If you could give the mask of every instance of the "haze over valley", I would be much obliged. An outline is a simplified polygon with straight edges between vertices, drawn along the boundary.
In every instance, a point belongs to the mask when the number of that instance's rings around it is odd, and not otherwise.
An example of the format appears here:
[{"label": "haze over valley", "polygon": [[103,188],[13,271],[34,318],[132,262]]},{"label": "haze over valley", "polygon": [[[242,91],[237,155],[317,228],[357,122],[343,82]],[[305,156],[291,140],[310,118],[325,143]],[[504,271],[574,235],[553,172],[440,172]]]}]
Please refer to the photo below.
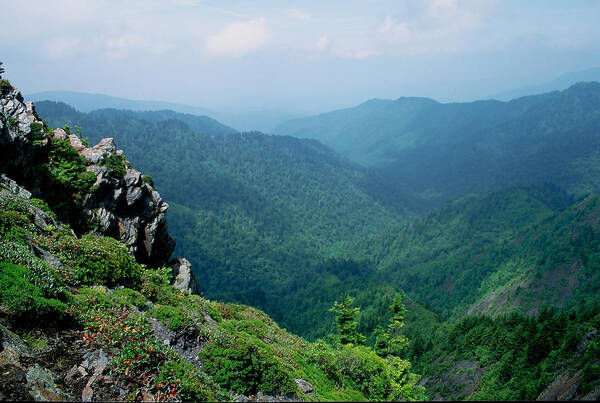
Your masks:
[{"label": "haze over valley", "polygon": [[[7,33],[0,41],[0,366],[8,381],[0,387],[0,399],[13,400],[157,400],[260,401],[264,399],[322,401],[444,400],[589,400],[600,399],[600,87],[599,2],[539,2],[436,0],[398,2],[353,0],[344,7],[331,2],[174,1],[60,2],[52,7],[40,1],[2,6]],[[24,15],[54,17],[55,29],[24,28]]]}]

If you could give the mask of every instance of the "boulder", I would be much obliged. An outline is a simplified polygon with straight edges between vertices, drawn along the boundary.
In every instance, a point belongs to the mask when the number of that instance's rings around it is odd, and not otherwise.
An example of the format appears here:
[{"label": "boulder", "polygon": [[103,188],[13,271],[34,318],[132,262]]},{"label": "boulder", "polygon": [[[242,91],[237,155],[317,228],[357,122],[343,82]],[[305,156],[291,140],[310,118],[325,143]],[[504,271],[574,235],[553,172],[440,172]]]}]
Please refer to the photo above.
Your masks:
[{"label": "boulder", "polygon": [[192,270],[191,263],[187,259],[183,258],[175,258],[170,262],[170,266],[174,277],[173,283],[172,285],[182,291],[186,291],[192,294],[196,294],[198,291],[198,284]]},{"label": "boulder", "polygon": [[305,394],[309,394],[314,392],[314,389],[310,383],[303,379],[295,379],[295,381],[297,385],[301,392]]}]

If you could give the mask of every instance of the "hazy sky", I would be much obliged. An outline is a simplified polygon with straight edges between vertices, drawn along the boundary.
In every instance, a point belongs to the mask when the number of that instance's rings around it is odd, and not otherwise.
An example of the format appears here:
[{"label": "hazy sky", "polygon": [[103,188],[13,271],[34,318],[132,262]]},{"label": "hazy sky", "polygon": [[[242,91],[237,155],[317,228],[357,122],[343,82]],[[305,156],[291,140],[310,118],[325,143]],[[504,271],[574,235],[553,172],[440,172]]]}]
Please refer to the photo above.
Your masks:
[{"label": "hazy sky", "polygon": [[302,1],[236,0],[132,0],[122,1],[100,0],[0,0],[0,60],[4,61],[6,76],[25,93],[56,89],[100,93],[129,98],[173,101],[211,108],[276,108],[312,112],[353,105],[371,98],[397,98],[401,96],[427,96],[442,100],[468,100],[510,89],[549,80],[562,73],[600,66],[600,1],[554,0],[306,0]]}]

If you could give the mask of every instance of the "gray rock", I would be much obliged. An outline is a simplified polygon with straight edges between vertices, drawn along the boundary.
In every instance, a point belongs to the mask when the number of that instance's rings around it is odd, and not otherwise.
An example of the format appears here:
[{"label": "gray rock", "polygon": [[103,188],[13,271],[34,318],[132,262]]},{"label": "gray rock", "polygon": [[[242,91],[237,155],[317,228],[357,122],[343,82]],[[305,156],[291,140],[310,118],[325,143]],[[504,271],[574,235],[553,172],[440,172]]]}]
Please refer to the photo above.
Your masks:
[{"label": "gray rock", "polygon": [[177,288],[183,292],[187,291],[191,294],[196,294],[198,291],[198,284],[192,270],[191,263],[187,259],[183,258],[176,258],[169,262],[174,277],[172,285]]},{"label": "gray rock", "polygon": [[592,330],[585,335],[583,339],[578,346],[576,351],[576,355],[579,356],[583,356],[586,350],[588,345],[591,341],[597,337],[598,333],[598,329],[594,328]]},{"label": "gray rock", "polygon": [[27,357],[31,357],[32,353],[31,349],[14,333],[4,326],[0,324],[0,342],[2,346],[3,353],[9,350],[17,354],[18,357],[22,356]]},{"label": "gray rock", "polygon": [[[85,148],[79,152],[91,163],[87,168],[97,176],[94,186],[94,192],[84,196],[83,204],[86,215],[99,225],[92,231],[96,234],[115,237],[124,243],[132,254],[141,262],[154,265],[162,265],[166,264],[175,246],[174,241],[168,233],[165,217],[168,206],[154,189],[143,181],[141,173],[128,167],[125,176],[121,179],[117,179],[110,176],[106,167],[99,165],[103,158],[115,153],[120,155],[112,138],[107,138],[90,148]],[[125,160],[126,166],[130,164]]]},{"label": "gray rock", "polygon": [[53,134],[53,138],[59,140],[65,140],[68,136],[64,129],[60,128],[58,128],[54,130]]},{"label": "gray rock", "polygon": [[25,189],[21,187],[13,180],[9,178],[5,175],[4,174],[0,174],[0,184],[2,184],[8,188],[15,194],[20,197],[26,198],[27,199],[31,198],[32,194],[28,191]]},{"label": "gray rock", "polygon": [[64,265],[58,258],[47,251],[31,243],[31,248],[33,253],[39,258],[43,260],[47,263],[52,267],[56,269],[63,268]]},{"label": "gray rock", "polygon": [[72,147],[79,152],[85,149],[86,148],[79,137],[73,134],[70,134],[68,137]]},{"label": "gray rock", "polygon": [[302,393],[309,394],[314,392],[314,389],[310,383],[303,379],[295,379],[295,381],[298,387]]},{"label": "gray rock", "polygon": [[51,371],[36,364],[28,369],[26,376],[28,386],[30,390],[30,393],[34,400],[39,401],[58,401],[71,400],[69,396],[62,391],[56,384],[55,381],[56,377]]}]

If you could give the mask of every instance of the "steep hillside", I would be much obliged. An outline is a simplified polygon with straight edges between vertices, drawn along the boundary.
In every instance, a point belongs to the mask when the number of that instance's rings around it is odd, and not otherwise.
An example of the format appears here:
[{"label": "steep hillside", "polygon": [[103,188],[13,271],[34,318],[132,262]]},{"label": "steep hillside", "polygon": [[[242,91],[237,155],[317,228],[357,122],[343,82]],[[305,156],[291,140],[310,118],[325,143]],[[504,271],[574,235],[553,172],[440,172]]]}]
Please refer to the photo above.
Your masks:
[{"label": "steep hillside", "polygon": [[[40,108],[40,115],[59,125],[66,123],[83,127],[83,135],[95,141],[101,135],[110,135],[121,145],[133,163],[152,175],[157,187],[170,203],[170,226],[178,241],[177,251],[190,259],[200,279],[201,289],[207,296],[256,305],[267,311],[285,326],[308,335],[324,337],[332,324],[332,316],[325,322],[319,321],[314,328],[290,311],[300,304],[297,291],[313,285],[315,274],[329,267],[328,258],[337,256],[344,246],[363,238],[378,234],[407,215],[418,203],[391,188],[380,177],[343,159],[316,141],[252,133],[211,136],[196,132],[180,121],[171,120],[152,123],[136,115],[123,122],[124,112],[106,110],[80,116],[81,120],[71,119],[60,120],[65,113],[49,108]],[[337,295],[323,301],[331,306]],[[345,282],[344,272],[334,276]],[[317,282],[317,287],[326,287],[327,283]]]},{"label": "steep hillside", "polygon": [[[418,376],[410,372],[410,363],[391,353],[378,355],[368,347],[339,342],[334,345],[307,342],[281,329],[265,314],[251,307],[215,302],[189,293],[194,290],[188,267],[182,258],[164,267],[173,247],[163,216],[168,207],[147,179],[134,169],[109,137],[91,148],[82,139],[62,129],[52,130],[39,120],[32,105],[24,105],[21,94],[2,79],[0,97],[0,149],[3,157],[0,171],[0,367],[4,378],[0,390],[0,400],[88,400],[119,401],[189,400],[224,401],[237,400],[312,401],[425,399],[424,389],[415,385]],[[77,224],[77,233],[61,219]],[[14,175],[19,184],[4,174]],[[58,188],[48,192],[48,184]],[[52,207],[62,207],[59,214]]]},{"label": "steep hillside", "polygon": [[512,186],[547,183],[558,184],[577,196],[600,190],[600,177],[596,171],[598,143],[597,129],[600,124],[600,83],[580,83],[564,91],[520,98],[509,102],[483,101],[461,104],[441,104],[431,100],[418,98],[401,98],[395,101],[375,100],[349,109],[289,122],[281,126],[277,133],[318,139],[357,162],[381,168],[391,182],[402,184],[406,189],[434,202],[451,199],[469,194]]}]

